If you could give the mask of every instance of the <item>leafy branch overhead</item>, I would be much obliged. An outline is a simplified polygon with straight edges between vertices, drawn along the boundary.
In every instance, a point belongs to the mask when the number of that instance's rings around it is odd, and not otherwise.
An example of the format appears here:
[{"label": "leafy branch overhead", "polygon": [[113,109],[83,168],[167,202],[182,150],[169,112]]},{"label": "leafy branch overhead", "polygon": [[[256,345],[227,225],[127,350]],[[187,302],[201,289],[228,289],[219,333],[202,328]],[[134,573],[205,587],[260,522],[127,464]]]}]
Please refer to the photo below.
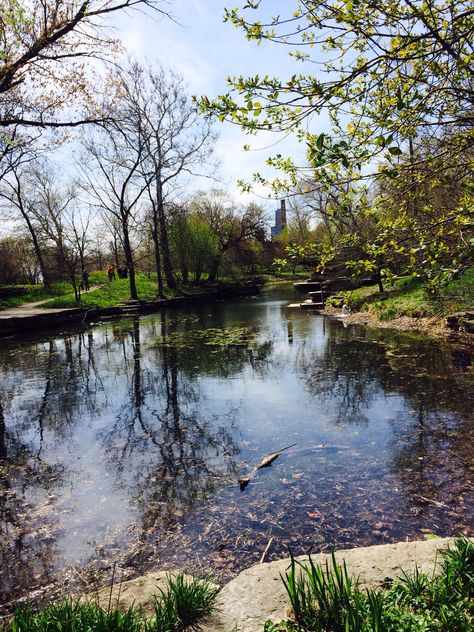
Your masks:
[{"label": "leafy branch overhead", "polygon": [[[309,72],[297,72],[286,78],[263,76],[228,78],[229,91],[213,100],[203,96],[200,103],[202,109],[241,126],[250,133],[259,130],[279,131],[292,129],[307,146],[307,160],[313,167],[321,167],[334,161],[359,167],[361,162],[382,154],[389,160],[402,154],[402,141],[424,129],[463,134],[472,127],[474,57],[473,53],[474,7],[466,0],[459,3],[411,0],[381,2],[293,0],[288,6],[288,14],[272,17],[270,1],[247,2],[242,9],[226,9],[225,19],[244,32],[247,39],[284,45],[295,60],[310,68]],[[339,129],[339,140],[333,142],[327,134],[315,134],[307,124],[324,111],[328,111],[333,124]]]},{"label": "leafy branch overhead", "polygon": [[[225,20],[243,32],[245,37],[261,45],[282,46],[293,59],[291,75],[282,78],[265,75],[228,77],[226,93],[215,98],[201,97],[200,110],[237,125],[250,134],[258,132],[293,134],[301,146],[300,158],[278,154],[268,157],[266,164],[278,173],[272,180],[255,173],[253,182],[269,186],[276,195],[290,195],[303,199],[325,226],[321,239],[332,246],[357,245],[363,256],[350,264],[355,275],[374,270],[381,281],[405,272],[423,277],[433,291],[467,266],[474,256],[474,215],[472,195],[473,135],[474,7],[471,0],[454,3],[441,0],[371,0],[294,0],[285,4],[285,12],[274,16],[270,0],[257,0],[225,11]],[[247,191],[253,184],[242,183]]]}]

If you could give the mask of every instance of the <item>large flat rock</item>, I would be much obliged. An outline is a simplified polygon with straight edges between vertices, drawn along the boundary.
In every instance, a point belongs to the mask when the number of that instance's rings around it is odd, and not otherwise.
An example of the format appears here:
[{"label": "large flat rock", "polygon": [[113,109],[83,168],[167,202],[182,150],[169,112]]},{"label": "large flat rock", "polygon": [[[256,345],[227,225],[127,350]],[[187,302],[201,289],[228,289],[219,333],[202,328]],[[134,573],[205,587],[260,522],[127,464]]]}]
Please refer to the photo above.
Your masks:
[{"label": "large flat rock", "polygon": [[[285,619],[288,601],[281,577],[289,568],[289,558],[257,565],[244,571],[222,588],[217,599],[218,612],[206,621],[202,629],[206,632],[262,632],[264,622],[269,619],[275,622]],[[416,565],[420,570],[430,573],[435,572],[439,565],[438,549],[446,547],[454,542],[454,538],[440,538],[425,541],[405,542],[337,551],[335,555],[339,564],[345,560],[349,574],[359,578],[361,587],[374,587],[380,585],[386,577],[396,578],[402,569],[408,572],[413,571]],[[166,586],[167,572],[156,572],[125,582],[121,586],[115,585],[111,593],[107,587],[98,592],[99,603],[106,608],[110,598],[112,605],[124,609],[134,604],[142,607],[147,615],[153,612],[153,596]],[[315,563],[323,565],[331,560],[330,554],[316,554],[311,557]],[[301,562],[307,562],[308,556],[302,556],[295,558]]]},{"label": "large flat rock", "polygon": [[[238,632],[262,632],[264,621],[269,620],[277,622],[285,618],[288,600],[280,575],[289,569],[289,559],[283,559],[276,561],[254,566],[242,572],[222,589],[218,597],[219,612],[211,618],[203,629],[207,632],[233,631]],[[372,587],[380,585],[386,577],[395,578],[403,570],[410,572],[417,566],[421,570],[430,573],[435,571],[438,549],[443,548],[454,542],[454,538],[441,538],[425,541],[407,542],[336,551],[335,557],[340,564],[344,559],[349,573],[355,577],[359,577],[361,587]],[[315,563],[324,565],[326,560],[331,561],[331,556],[327,554],[316,554],[311,557]],[[307,555],[296,558],[300,562],[308,561]]]}]

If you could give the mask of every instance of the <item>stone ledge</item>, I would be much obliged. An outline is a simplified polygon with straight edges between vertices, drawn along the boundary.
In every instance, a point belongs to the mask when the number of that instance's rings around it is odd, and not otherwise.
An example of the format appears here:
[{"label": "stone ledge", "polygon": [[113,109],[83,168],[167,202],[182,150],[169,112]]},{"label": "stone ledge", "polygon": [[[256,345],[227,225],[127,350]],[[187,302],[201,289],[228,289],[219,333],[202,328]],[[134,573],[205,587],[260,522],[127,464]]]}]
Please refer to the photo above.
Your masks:
[{"label": "stone ledge", "polygon": [[[285,619],[288,600],[280,575],[289,568],[289,559],[284,559],[264,564],[254,566],[242,572],[222,589],[218,597],[219,613],[212,617],[203,629],[207,632],[219,632],[235,630],[235,632],[262,632],[264,622],[269,619],[275,622]],[[335,555],[338,562],[346,561],[348,572],[355,577],[359,577],[361,587],[379,586],[386,577],[394,578],[403,570],[411,573],[417,565],[420,570],[430,573],[435,569],[438,549],[444,548],[453,542],[454,538],[442,538],[425,541],[405,542],[337,551]],[[332,558],[327,554],[316,554],[311,557],[316,564],[324,564]],[[307,555],[295,558],[301,562],[307,561]]]},{"label": "stone ledge", "polygon": [[[289,558],[257,565],[243,571],[221,589],[217,599],[218,612],[207,620],[202,627],[203,632],[262,632],[264,622],[269,619],[276,622],[285,618],[288,601],[281,577],[289,567]],[[410,574],[416,566],[421,570],[428,573],[436,572],[437,563],[437,551],[454,543],[454,538],[439,538],[425,541],[405,542],[336,551],[336,559],[340,564],[344,559],[351,576],[358,577],[362,588],[379,586],[386,577],[396,578],[403,569]],[[152,612],[153,596],[166,586],[167,572],[155,572],[123,583],[121,587],[113,586],[111,604],[124,609],[133,604],[141,605],[147,615]],[[110,587],[104,587],[97,595],[101,604],[106,608],[109,601]],[[312,556],[313,561],[318,564],[324,564],[332,559],[330,555],[321,553]],[[301,563],[308,560],[307,556],[296,557]]]}]

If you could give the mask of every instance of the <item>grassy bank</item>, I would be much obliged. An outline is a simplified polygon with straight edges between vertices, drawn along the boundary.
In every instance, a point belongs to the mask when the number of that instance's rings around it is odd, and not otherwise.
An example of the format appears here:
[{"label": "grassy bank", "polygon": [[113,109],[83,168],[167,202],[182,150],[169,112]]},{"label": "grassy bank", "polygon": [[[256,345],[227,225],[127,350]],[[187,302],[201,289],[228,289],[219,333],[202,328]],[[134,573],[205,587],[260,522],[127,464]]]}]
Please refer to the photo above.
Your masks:
[{"label": "grassy bank", "polygon": [[[381,588],[361,590],[357,579],[350,576],[345,564],[341,567],[334,558],[324,566],[315,565],[310,557],[310,563],[301,564],[292,558],[288,571],[282,577],[290,603],[289,619],[276,623],[269,621],[262,625],[262,632],[471,632],[474,628],[474,542],[465,538],[458,538],[452,547],[439,552],[437,574],[428,575],[416,569],[412,574],[401,572],[397,579],[386,578]],[[199,629],[205,618],[217,610],[216,603],[218,588],[206,581],[179,575],[169,577],[167,588],[154,597],[153,612],[147,617],[137,606],[121,612],[111,603],[111,592],[104,609],[96,601],[68,600],[36,610],[26,607],[20,608],[9,623],[0,628],[0,632],[180,632]]]},{"label": "grassy bank", "polygon": [[[6,309],[37,301],[45,301],[40,308],[73,308],[79,306],[89,308],[101,308],[117,306],[130,299],[130,286],[129,279],[115,279],[109,283],[106,271],[98,271],[90,274],[89,284],[96,288],[86,293],[82,293],[80,303],[76,303],[75,296],[70,283],[64,282],[55,282],[49,290],[40,285],[24,286],[18,286],[26,289],[27,293],[20,296],[12,297],[0,301],[0,310]],[[136,282],[139,298],[143,300],[157,300],[157,287],[156,274],[147,275],[138,271],[136,278]],[[191,285],[181,285],[177,291],[165,290],[165,296],[170,297],[184,293],[191,293],[201,291],[199,287]]]},{"label": "grassy bank", "polygon": [[51,287],[47,289],[42,285],[29,285],[7,286],[8,287],[24,289],[26,293],[16,296],[0,299],[0,310],[17,307],[23,304],[50,299],[67,294],[71,291],[71,285],[66,282],[54,282]]},{"label": "grassy bank", "polygon": [[333,556],[332,563],[323,568],[312,564],[303,566],[293,560],[284,580],[293,613],[292,621],[284,621],[276,625],[271,622],[265,623],[265,632],[466,632],[474,630],[474,544],[466,539],[457,539],[454,548],[441,552],[441,573],[434,578],[416,570],[412,576],[404,573],[384,589],[361,591],[356,580],[351,579],[345,566],[339,566]]},{"label": "grassy bank", "polygon": [[[82,294],[79,306],[90,308],[101,308],[117,306],[130,299],[130,284],[129,279],[116,279],[109,282],[107,276],[107,272],[92,272],[89,281],[91,286],[100,286],[89,292]],[[138,272],[136,276],[136,281],[138,296],[143,300],[157,300],[157,288],[156,275],[148,275]],[[78,306],[75,300],[74,294],[69,285],[69,292],[46,303],[41,307],[48,308],[66,308]],[[170,297],[176,294],[168,290],[165,294]]]},{"label": "grassy bank", "polygon": [[420,280],[415,277],[406,277],[395,281],[393,286],[380,293],[376,285],[362,288],[343,294],[345,303],[354,311],[366,311],[373,314],[380,320],[389,320],[403,316],[415,317],[436,316],[443,317],[451,313],[474,306],[474,269],[468,269],[463,276],[440,290],[437,296],[430,295]]},{"label": "grassy bank", "polygon": [[[42,285],[30,286],[15,286],[27,289],[27,293],[20,296],[12,297],[0,301],[0,310],[6,309],[37,301],[43,301],[40,307],[46,309],[71,308],[80,307],[91,308],[103,308],[119,306],[130,299],[130,282],[128,278],[109,281],[106,271],[99,271],[90,273],[89,283],[93,290],[81,294],[80,303],[76,302],[75,297],[71,284],[66,282],[56,283],[47,291]],[[156,274],[146,274],[139,271],[136,274],[136,282],[137,292],[140,300],[150,301],[157,300],[158,296]],[[239,279],[229,278],[216,283],[208,284],[205,279],[198,285],[191,283],[186,284],[178,282],[177,290],[165,289],[164,294],[166,298],[203,292],[212,287],[228,283],[234,283]],[[279,282],[290,282],[286,278]]]},{"label": "grassy bank", "polygon": [[182,574],[169,578],[167,589],[156,596],[154,602],[154,614],[147,618],[139,608],[131,607],[123,613],[110,605],[105,611],[94,601],[88,602],[70,599],[59,603],[46,606],[37,611],[26,606],[17,610],[11,622],[0,628],[0,632],[180,632],[196,628],[201,620],[216,610],[214,605],[218,589],[208,582],[195,578],[185,578]]}]

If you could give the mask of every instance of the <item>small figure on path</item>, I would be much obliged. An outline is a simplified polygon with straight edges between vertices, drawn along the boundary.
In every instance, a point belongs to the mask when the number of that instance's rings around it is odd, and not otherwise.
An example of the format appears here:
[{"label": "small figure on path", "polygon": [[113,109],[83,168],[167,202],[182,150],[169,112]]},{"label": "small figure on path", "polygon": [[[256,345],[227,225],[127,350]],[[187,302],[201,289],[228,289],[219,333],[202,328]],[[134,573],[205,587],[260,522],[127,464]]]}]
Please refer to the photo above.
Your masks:
[{"label": "small figure on path", "polygon": [[116,279],[115,272],[115,268],[114,264],[110,264],[107,269],[108,276],[108,280],[111,281]]},{"label": "small figure on path", "polygon": [[90,287],[89,280],[89,273],[85,268],[82,272],[83,287],[85,291],[89,291]]},{"label": "small figure on path", "polygon": [[128,274],[128,269],[126,264],[123,264],[117,268],[117,273],[119,278],[122,279],[126,279]]}]

